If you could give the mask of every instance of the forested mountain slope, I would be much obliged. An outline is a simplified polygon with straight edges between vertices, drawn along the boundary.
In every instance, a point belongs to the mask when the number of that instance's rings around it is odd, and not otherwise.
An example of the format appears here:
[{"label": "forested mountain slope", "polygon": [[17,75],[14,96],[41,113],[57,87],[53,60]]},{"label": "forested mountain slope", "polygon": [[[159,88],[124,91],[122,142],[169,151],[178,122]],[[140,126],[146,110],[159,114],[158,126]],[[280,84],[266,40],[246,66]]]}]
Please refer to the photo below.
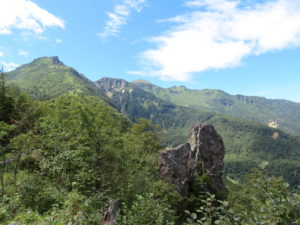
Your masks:
[{"label": "forested mountain slope", "polygon": [[[138,82],[130,83],[124,80],[118,79],[104,78],[94,83],[89,80],[71,68],[66,66],[56,57],[44,57],[36,60],[29,64],[20,67],[8,74],[9,83],[14,83],[19,85],[36,98],[44,100],[49,99],[69,93],[70,94],[90,96],[98,96],[99,101],[111,102],[122,113],[133,122],[137,122],[139,118],[145,118],[162,127],[161,141],[165,146],[170,145],[174,146],[183,142],[186,138],[189,128],[194,124],[200,122],[204,122],[213,124],[224,139],[227,153],[225,159],[225,167],[227,175],[237,177],[241,177],[251,168],[256,166],[264,160],[270,161],[270,170],[272,174],[283,176],[293,185],[299,184],[300,169],[299,165],[300,155],[300,146],[299,136],[287,134],[281,130],[271,128],[255,123],[233,117],[223,114],[217,114],[213,112],[207,107],[203,110],[196,107],[179,106],[163,98],[157,93],[163,89],[148,83],[142,82]],[[156,90],[157,94],[152,94],[151,88]],[[171,88],[173,91],[174,93],[176,88]],[[186,88],[180,87],[179,90]],[[187,102],[191,100],[186,98]]]},{"label": "forested mountain slope", "polygon": [[164,88],[159,87],[143,80],[138,80],[131,83],[138,87],[153,94],[159,98],[175,104],[181,106],[189,107],[213,112],[230,115],[241,118],[278,128],[282,129],[289,132],[300,134],[300,104],[285,100],[276,100],[259,97],[239,95],[230,95],[223,91],[210,89],[196,90],[189,89],[183,86]]},{"label": "forested mountain slope", "polygon": [[[61,70],[54,66],[46,66],[46,72],[43,76],[43,66],[36,67],[35,79],[40,82],[40,76],[49,83],[42,88],[58,86],[53,90],[30,92],[34,97],[43,101],[33,99],[30,95],[14,85],[7,85],[4,73],[0,74],[0,224],[44,225],[63,224],[88,224],[103,225],[107,217],[108,205],[111,200],[120,202],[115,219],[118,225],[195,225],[216,223],[225,225],[246,224],[252,225],[263,224],[300,224],[300,195],[280,178],[269,177],[268,172],[285,177],[294,187],[299,181],[299,137],[286,134],[282,131],[232,117],[181,106],[162,100],[150,93],[129,84],[125,81],[107,78],[97,83],[99,90],[89,82],[80,82],[71,75],[76,82],[67,83],[55,78],[65,77]],[[188,196],[181,196],[175,186],[160,176],[158,157],[162,148],[160,138],[167,144],[176,144],[188,134],[187,130],[196,123],[202,121],[214,124],[218,133],[222,134],[227,149],[225,162],[227,175],[245,178],[237,180],[228,179],[226,188],[230,192],[218,193],[209,190],[217,190],[210,178],[216,175],[211,169],[206,170],[201,163],[192,165],[197,173],[189,185]],[[23,89],[29,91],[36,86],[33,77],[25,72],[11,77],[19,82],[28,77],[29,81]],[[214,150],[210,150],[208,154],[202,154],[202,163],[212,165]],[[141,116],[150,119],[164,127],[161,133],[149,120],[137,118]],[[115,102],[114,107],[103,100],[102,92]],[[209,146],[212,140],[219,140],[222,146],[221,136],[216,139],[206,138],[205,146]],[[248,174],[244,173],[252,166],[259,167]],[[48,60],[58,63],[55,58],[42,58]],[[224,151],[223,146],[219,156],[223,159]],[[130,122],[124,115],[126,115],[137,123]],[[222,166],[218,175],[222,176]],[[271,162],[268,166],[263,160]],[[211,137],[209,132],[205,134]],[[174,178],[171,171],[170,176]]]},{"label": "forested mountain slope", "polygon": [[35,98],[41,100],[49,99],[69,93],[75,93],[81,95],[87,95],[100,96],[104,97],[101,93],[97,88],[94,83],[89,80],[83,75],[78,72],[74,69],[70,67],[66,66],[60,61],[58,57],[43,57],[37,59],[30,63],[21,66],[11,72],[7,73],[8,83],[12,83],[16,84],[24,90],[29,93]]},{"label": "forested mountain slope", "polygon": [[122,113],[133,121],[140,117],[150,119],[155,123],[160,125],[163,129],[162,140],[165,145],[176,145],[182,143],[186,138],[189,129],[194,123],[203,122],[213,124],[224,140],[226,149],[225,164],[225,171],[228,176],[240,177],[250,169],[257,166],[263,161],[269,161],[271,174],[285,177],[291,184],[296,185],[300,184],[299,179],[300,167],[299,163],[300,159],[300,137],[296,135],[292,135],[278,129],[268,127],[260,124],[229,116],[176,105],[169,102],[165,101],[133,84],[120,79],[104,78],[96,82],[96,85],[106,93]]}]

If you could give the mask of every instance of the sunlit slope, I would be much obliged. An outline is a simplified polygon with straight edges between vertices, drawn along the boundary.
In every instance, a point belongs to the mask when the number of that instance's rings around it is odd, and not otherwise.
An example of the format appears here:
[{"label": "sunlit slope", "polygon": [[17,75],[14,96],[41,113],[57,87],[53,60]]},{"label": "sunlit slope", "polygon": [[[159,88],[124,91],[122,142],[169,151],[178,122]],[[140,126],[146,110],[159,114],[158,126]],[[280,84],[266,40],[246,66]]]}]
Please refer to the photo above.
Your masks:
[{"label": "sunlit slope", "polygon": [[268,99],[261,97],[255,97],[240,95],[230,95],[223,91],[210,89],[198,90],[193,90],[182,86],[167,88],[162,88],[142,80],[132,82],[134,85],[146,91],[151,93],[161,99],[168,101],[177,105],[224,114],[230,115],[256,122],[273,127],[282,129],[289,132],[300,134],[300,104],[285,100],[278,100]]},{"label": "sunlit slope", "polygon": [[68,93],[74,93],[80,95],[89,95],[100,96],[102,95],[97,88],[94,83],[89,80],[83,75],[78,72],[74,69],[70,67],[66,66],[56,57],[43,57],[37,59],[30,63],[19,67],[13,71],[8,73],[7,80],[8,78],[9,83],[14,83],[16,84],[28,92],[37,99],[44,100],[53,98]]}]

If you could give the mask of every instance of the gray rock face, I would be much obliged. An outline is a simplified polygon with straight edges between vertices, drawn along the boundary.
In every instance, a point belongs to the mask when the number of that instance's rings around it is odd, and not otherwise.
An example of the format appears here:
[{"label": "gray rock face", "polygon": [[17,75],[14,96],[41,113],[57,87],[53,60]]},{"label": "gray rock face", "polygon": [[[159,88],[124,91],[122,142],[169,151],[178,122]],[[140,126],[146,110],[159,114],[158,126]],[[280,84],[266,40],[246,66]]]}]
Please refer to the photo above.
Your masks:
[{"label": "gray rock face", "polygon": [[208,179],[210,184],[204,185],[204,191],[212,193],[226,191],[226,189],[223,183],[222,178],[224,163],[223,161],[225,152],[223,141],[220,135],[217,133],[212,125],[205,124],[201,123],[201,124],[194,125],[190,131],[189,137],[186,144],[181,145],[173,149],[167,149],[161,152],[159,160],[160,172],[160,178],[174,184],[175,184],[178,190],[182,196],[189,196],[190,189],[194,185],[197,176],[205,175]]},{"label": "gray rock face", "polygon": [[55,64],[62,65],[64,65],[60,60],[58,56],[53,56],[55,57],[50,57],[52,58],[52,62]]},{"label": "gray rock face", "polygon": [[101,79],[95,82],[96,86],[103,90],[105,90],[105,92],[108,92],[121,91],[126,87],[127,87],[129,83],[126,81],[122,79],[116,79],[104,77],[104,78]]}]

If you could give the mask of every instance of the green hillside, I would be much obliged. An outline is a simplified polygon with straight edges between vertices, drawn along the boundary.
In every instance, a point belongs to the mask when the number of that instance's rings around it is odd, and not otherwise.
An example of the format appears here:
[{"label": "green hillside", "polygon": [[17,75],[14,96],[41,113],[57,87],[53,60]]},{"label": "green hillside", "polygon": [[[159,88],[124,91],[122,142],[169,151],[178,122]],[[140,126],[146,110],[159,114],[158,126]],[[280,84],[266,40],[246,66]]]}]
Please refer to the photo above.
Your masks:
[{"label": "green hillside", "polygon": [[300,104],[285,100],[273,100],[260,97],[255,97],[239,95],[230,95],[220,90],[207,89],[201,90],[195,90],[189,89],[183,86],[167,88],[162,88],[142,80],[138,80],[131,83],[138,87],[153,94],[159,98],[173,103],[177,105],[199,109],[233,116],[268,125],[282,129],[289,132],[300,134]]},{"label": "green hillside", "polygon": [[[45,85],[39,81],[39,75],[36,76],[37,84],[33,78],[23,89],[30,91],[36,86],[41,89],[56,86],[56,89],[48,90],[49,95],[39,95],[44,92],[30,92],[36,98],[40,98],[42,101],[36,100],[15,85],[6,85],[5,74],[0,73],[0,225],[106,224],[107,220],[116,220],[118,225],[200,225],[200,224],[300,224],[300,195],[294,187],[299,184],[299,157],[300,136],[290,135],[278,129],[269,128],[258,123],[251,122],[226,115],[203,111],[194,108],[179,106],[164,100],[124,80],[104,78],[94,84],[71,73],[68,75],[60,73],[67,68],[54,58],[39,58],[35,74],[43,74],[43,67],[39,67],[45,59],[46,74],[42,75],[47,84],[41,88],[37,85]],[[161,179],[158,156],[163,148],[161,144],[175,145],[185,141],[187,132],[193,124],[201,121],[213,124],[218,132],[223,136],[226,148],[225,174],[238,180],[226,178],[228,192],[213,192],[211,177],[217,175],[209,172],[197,173],[187,196],[181,196],[175,186]],[[32,76],[23,71],[23,73],[10,73],[10,82]],[[112,203],[121,202],[116,210],[116,218],[108,216]],[[113,106],[104,101],[98,94],[105,93],[114,102]],[[59,76],[68,77],[74,81],[66,84],[58,79],[51,79]],[[163,129],[160,131],[149,120],[138,119],[140,117],[147,118],[160,125]],[[293,187],[291,188],[282,178],[270,177],[269,174],[284,177]],[[209,163],[213,160],[210,154],[202,159]],[[58,66],[48,64],[49,59]],[[131,123],[124,115],[136,123]]]},{"label": "green hillside", "polygon": [[[108,102],[112,102],[115,107],[133,122],[137,122],[139,118],[144,118],[149,119],[154,123],[160,125],[163,129],[161,135],[162,143],[166,146],[174,146],[184,142],[189,129],[194,124],[200,122],[205,122],[213,124],[224,139],[227,151],[226,158],[226,173],[231,176],[240,177],[253,167],[265,160],[270,161],[270,168],[275,167],[269,171],[273,174],[283,176],[293,185],[299,184],[299,159],[300,144],[298,136],[288,134],[280,130],[271,128],[252,122],[226,115],[226,112],[222,111],[223,114],[217,114],[210,109],[211,103],[225,95],[231,97],[224,92],[209,90],[199,91],[189,90],[184,87],[176,87],[167,89],[163,89],[144,81],[140,81],[132,83],[119,79],[104,78],[97,82],[93,83],[73,69],[64,65],[57,57],[44,57],[33,61],[33,62],[20,67],[8,74],[8,82],[17,84],[27,91],[37,99],[44,100],[67,94],[83,95],[90,96],[100,96],[99,100],[109,98]],[[206,107],[199,107],[186,105],[182,106],[175,104],[171,97],[178,96],[185,96],[179,93],[184,93],[189,94],[192,99],[192,92],[206,93],[212,100],[206,102]],[[252,107],[250,103],[241,108],[246,115],[247,107]],[[171,93],[167,100],[167,95],[162,98],[162,93],[167,93],[166,90]],[[186,96],[186,102],[192,101]],[[242,103],[238,102],[236,106],[242,106]],[[273,100],[264,100],[271,103]],[[258,106],[253,108],[258,111]],[[278,108],[278,112],[284,107]],[[276,101],[277,106],[280,100]],[[286,102],[282,101],[283,106]],[[262,98],[257,98],[259,100],[263,100]],[[220,103],[214,103],[218,106]],[[102,93],[105,93],[104,98]]]},{"label": "green hillside", "polygon": [[112,202],[120,201],[115,220],[118,225],[190,225],[211,224],[211,218],[219,220],[218,224],[230,225],[237,224],[275,224],[298,224],[300,216],[300,195],[296,192],[288,189],[288,184],[281,179],[268,176],[265,170],[254,170],[246,176],[246,180],[242,183],[233,182],[227,186],[229,191],[228,199],[221,201],[216,197],[219,193],[204,193],[206,185],[211,185],[208,174],[199,174],[188,196],[182,197],[176,190],[174,186],[160,179],[158,165],[159,137],[155,127],[149,121],[141,120],[136,124],[132,124],[113,108],[104,102],[100,102],[98,97],[69,94],[46,101],[35,101],[27,94],[2,84],[4,79],[0,79],[0,86],[6,88],[0,90],[0,94],[5,99],[0,101],[1,116],[0,123],[0,224],[8,225],[17,224],[31,225],[86,224],[103,225],[110,217],[106,216]]},{"label": "green hillside", "polygon": [[79,73],[74,69],[70,67],[66,66],[56,57],[43,57],[37,59],[30,63],[19,67],[13,71],[8,73],[7,79],[10,84],[16,84],[23,89],[30,93],[34,98],[42,100],[50,99],[68,93],[75,93],[80,95],[84,94],[98,96],[102,95],[97,88],[94,83],[89,80],[83,75]]},{"label": "green hillside", "polygon": [[161,136],[164,144],[173,146],[184,143],[188,131],[193,124],[200,122],[206,122],[212,124],[224,139],[226,149],[225,164],[226,174],[233,177],[240,178],[253,167],[257,167],[262,161],[269,161],[270,165],[269,169],[271,174],[285,177],[292,185],[299,185],[300,175],[300,137],[296,135],[291,135],[280,130],[264,126],[258,123],[252,122],[222,114],[218,114],[197,109],[179,106],[163,100],[131,83],[118,79],[104,78],[97,82],[97,86],[105,92],[117,106],[120,111],[133,121],[140,117],[150,119],[155,123],[160,125],[163,129]]}]

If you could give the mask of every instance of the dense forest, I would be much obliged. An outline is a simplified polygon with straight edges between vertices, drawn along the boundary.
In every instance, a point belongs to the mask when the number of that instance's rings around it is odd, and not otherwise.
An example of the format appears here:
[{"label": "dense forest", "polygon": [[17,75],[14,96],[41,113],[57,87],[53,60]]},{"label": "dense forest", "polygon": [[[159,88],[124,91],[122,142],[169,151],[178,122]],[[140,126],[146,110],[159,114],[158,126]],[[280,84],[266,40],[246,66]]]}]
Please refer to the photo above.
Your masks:
[{"label": "dense forest", "polygon": [[269,164],[265,162],[245,175],[243,180],[224,178],[229,194],[220,200],[215,193],[205,193],[202,188],[208,180],[200,176],[192,195],[184,197],[180,195],[172,184],[160,180],[158,170],[158,154],[163,148],[161,144],[162,132],[159,127],[144,119],[138,119],[133,123],[122,115],[112,104],[108,104],[106,99],[98,95],[91,94],[84,95],[75,92],[63,93],[39,100],[35,99],[15,85],[7,85],[4,73],[1,73],[0,86],[0,142],[1,146],[0,171],[1,190],[0,203],[0,224],[18,224],[102,224],[110,200],[115,199],[120,200],[116,224],[125,225],[167,225],[176,224],[180,225],[221,224],[225,225],[240,224],[246,225],[271,224],[300,224],[300,196],[297,187],[291,188],[282,178],[270,177],[267,171]]}]

